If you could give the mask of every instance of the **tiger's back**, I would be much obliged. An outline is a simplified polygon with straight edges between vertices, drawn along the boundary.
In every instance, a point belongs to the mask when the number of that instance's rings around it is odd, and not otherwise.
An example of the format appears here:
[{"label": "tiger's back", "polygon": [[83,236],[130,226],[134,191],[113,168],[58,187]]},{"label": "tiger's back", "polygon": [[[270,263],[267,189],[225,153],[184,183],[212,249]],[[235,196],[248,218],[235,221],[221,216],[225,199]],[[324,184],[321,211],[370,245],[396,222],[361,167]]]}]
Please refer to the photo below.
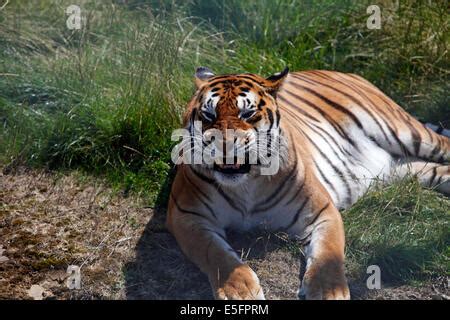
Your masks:
[{"label": "tiger's back", "polygon": [[[389,180],[394,174],[400,157],[414,157],[439,162],[443,161],[444,157],[449,157],[447,138],[437,135],[411,116],[377,88],[359,76],[330,71],[315,71],[291,72],[276,96],[282,117],[288,119],[287,123],[294,138],[298,135],[302,136],[301,141],[306,144],[297,147],[308,149],[316,175],[327,190],[338,208],[347,208],[357,200],[375,182]],[[435,147],[436,141],[447,147],[439,150]]]}]

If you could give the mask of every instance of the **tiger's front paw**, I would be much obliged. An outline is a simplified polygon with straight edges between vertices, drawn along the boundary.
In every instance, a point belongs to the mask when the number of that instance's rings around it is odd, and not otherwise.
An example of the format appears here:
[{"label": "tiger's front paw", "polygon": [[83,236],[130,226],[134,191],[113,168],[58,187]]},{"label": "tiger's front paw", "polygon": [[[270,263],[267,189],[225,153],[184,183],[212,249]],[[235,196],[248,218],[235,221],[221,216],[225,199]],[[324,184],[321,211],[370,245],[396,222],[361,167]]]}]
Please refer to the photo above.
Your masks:
[{"label": "tiger's front paw", "polygon": [[242,265],[237,267],[231,272],[229,276],[219,288],[215,290],[215,295],[216,299],[225,300],[264,300],[265,298],[257,276],[253,270],[247,265]]},{"label": "tiger's front paw", "polygon": [[330,265],[315,266],[311,266],[305,273],[299,293],[299,297],[308,299],[309,300],[350,300],[350,293],[345,275],[343,265],[328,264]]}]

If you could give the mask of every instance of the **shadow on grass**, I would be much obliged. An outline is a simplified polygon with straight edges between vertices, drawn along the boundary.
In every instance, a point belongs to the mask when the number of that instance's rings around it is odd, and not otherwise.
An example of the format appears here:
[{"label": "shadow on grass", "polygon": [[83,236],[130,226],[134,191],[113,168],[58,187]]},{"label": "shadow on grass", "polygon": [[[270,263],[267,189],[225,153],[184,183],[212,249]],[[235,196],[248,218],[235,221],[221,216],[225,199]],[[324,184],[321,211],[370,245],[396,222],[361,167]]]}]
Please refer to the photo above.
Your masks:
[{"label": "shadow on grass", "polygon": [[165,226],[167,201],[171,186],[176,170],[174,168],[167,177],[159,193],[154,210],[154,214],[145,229],[135,248],[136,254],[135,260],[127,264],[124,269],[125,279],[126,295],[127,299],[208,299],[212,298],[207,277],[202,274],[198,268],[190,262],[183,254],[179,248],[174,238],[168,231]]}]

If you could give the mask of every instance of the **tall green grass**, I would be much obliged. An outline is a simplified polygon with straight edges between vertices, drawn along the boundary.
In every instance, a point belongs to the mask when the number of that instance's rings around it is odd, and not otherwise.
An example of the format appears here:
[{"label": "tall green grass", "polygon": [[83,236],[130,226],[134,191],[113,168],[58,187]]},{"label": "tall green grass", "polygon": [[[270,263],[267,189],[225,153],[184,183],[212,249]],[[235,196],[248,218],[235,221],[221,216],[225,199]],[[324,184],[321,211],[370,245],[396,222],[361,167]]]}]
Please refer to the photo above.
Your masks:
[{"label": "tall green grass", "polygon": [[420,281],[426,280],[437,276],[442,277],[448,276],[450,271],[449,257],[450,235],[449,223],[450,201],[443,196],[422,188],[416,179],[409,178],[387,187],[376,187],[352,207],[343,214],[345,224],[347,244],[347,271],[354,276],[358,275],[362,278],[367,277],[366,270],[369,265],[376,265],[380,267],[383,284],[398,284],[407,282],[411,280]]},{"label": "tall green grass", "polygon": [[82,167],[93,172],[106,173],[129,188],[157,193],[169,167],[170,131],[179,125],[184,106],[193,91],[192,75],[196,66],[206,65],[221,73],[240,72],[244,71],[265,74],[280,70],[287,64],[292,70],[327,69],[358,73],[379,86],[403,106],[422,120],[449,124],[450,112],[448,105],[448,16],[445,1],[402,1],[397,9],[388,1],[380,3],[383,17],[382,30],[370,30],[366,28],[368,2],[327,0],[313,1],[288,0],[210,1],[195,0],[185,1],[132,0],[128,1],[81,1],[80,5],[85,19],[81,30],[67,30],[65,9],[72,1],[45,0],[37,2],[11,2],[0,13],[0,115],[2,126],[0,149],[1,161],[6,164],[22,163],[60,168]]},{"label": "tall green grass", "polygon": [[113,2],[87,2],[83,8],[88,21],[80,31],[68,31],[65,24],[66,18],[64,11],[70,2],[45,1],[40,3],[38,11],[34,3],[18,4],[6,8],[1,22],[0,41],[2,48],[0,113],[3,127],[1,151],[4,162],[14,161],[48,166],[52,168],[78,166],[101,173],[107,172],[116,179],[132,186],[150,190],[150,194],[155,194],[169,167],[170,134],[180,123],[180,117],[186,101],[192,93],[192,74],[196,64],[219,64],[221,40],[208,30],[201,29],[187,18],[181,19],[173,14],[169,15],[160,12],[156,15],[147,10],[130,10]]}]

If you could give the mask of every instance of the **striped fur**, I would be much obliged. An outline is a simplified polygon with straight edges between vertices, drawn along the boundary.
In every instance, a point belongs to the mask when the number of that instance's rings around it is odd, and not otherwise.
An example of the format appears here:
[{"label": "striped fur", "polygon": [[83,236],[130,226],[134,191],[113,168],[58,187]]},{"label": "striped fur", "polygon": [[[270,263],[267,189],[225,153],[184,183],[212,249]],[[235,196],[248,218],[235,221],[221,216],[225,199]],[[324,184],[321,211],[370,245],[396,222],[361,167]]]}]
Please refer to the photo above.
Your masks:
[{"label": "striped fur", "polygon": [[[276,129],[285,144],[280,153],[282,164],[278,173],[272,176],[258,175],[254,165],[248,173],[227,175],[216,171],[212,165],[179,165],[169,201],[167,224],[185,254],[208,275],[215,297],[221,299],[255,299],[264,298],[257,276],[240,258],[227,242],[225,228],[235,228],[243,230],[259,227],[286,231],[306,246],[307,266],[300,292],[310,299],[349,299],[349,293],[344,271],[344,232],[339,209],[349,208],[376,181],[388,182],[408,174],[415,174],[425,186],[434,187],[443,193],[450,194],[450,166],[443,163],[450,159],[450,139],[434,132],[416,120],[369,82],[356,75],[329,71],[282,72],[266,79],[252,74],[216,76],[207,68],[199,70],[196,78],[197,92],[189,103],[185,118],[185,127],[190,128],[194,120],[202,121],[205,128],[251,130]],[[240,144],[252,143],[247,139]]]}]

